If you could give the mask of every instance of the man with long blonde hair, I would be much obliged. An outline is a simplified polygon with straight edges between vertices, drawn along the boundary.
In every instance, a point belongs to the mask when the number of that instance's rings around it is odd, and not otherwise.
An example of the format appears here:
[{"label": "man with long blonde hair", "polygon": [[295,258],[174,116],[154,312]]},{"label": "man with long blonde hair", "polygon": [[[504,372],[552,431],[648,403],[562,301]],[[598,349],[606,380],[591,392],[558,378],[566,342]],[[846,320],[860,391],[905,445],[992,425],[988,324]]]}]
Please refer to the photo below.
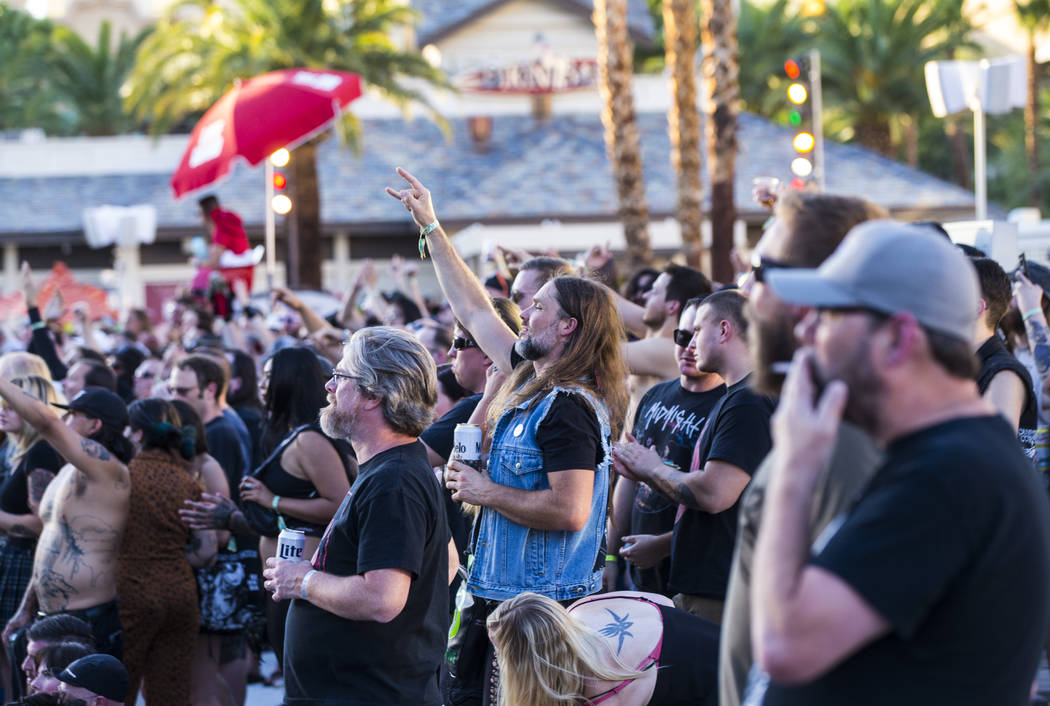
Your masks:
[{"label": "man with long blonde hair", "polygon": [[[473,561],[466,584],[475,601],[474,621],[501,602],[528,590],[558,601],[576,600],[600,590],[605,554],[603,538],[609,485],[610,440],[620,434],[627,404],[626,365],[622,351],[625,334],[611,294],[603,285],[579,277],[559,276],[541,286],[521,318],[528,323],[518,336],[495,313],[480,281],[457,254],[435,217],[429,191],[414,176],[398,169],[410,188],[386,190],[409,210],[421,230],[421,249],[428,245],[440,284],[456,317],[471,332],[481,349],[508,378],[487,408],[486,432],[492,440],[487,474],[455,460],[448,464],[444,480],[454,499],[481,507],[474,531]],[[493,662],[490,647],[484,659],[471,664],[456,662],[456,682],[446,695],[446,704],[481,703],[483,689],[491,703],[496,678],[481,679]]]}]

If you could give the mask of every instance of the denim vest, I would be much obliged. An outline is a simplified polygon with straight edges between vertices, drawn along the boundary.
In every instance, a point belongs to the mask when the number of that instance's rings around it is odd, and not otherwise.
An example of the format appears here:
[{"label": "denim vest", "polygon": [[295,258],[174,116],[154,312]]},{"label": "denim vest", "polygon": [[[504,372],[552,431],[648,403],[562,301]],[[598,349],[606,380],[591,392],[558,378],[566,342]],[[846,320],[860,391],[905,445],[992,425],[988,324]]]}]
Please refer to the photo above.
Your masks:
[{"label": "denim vest", "polygon": [[595,472],[590,517],[581,531],[539,530],[523,526],[490,509],[482,509],[477,530],[474,561],[468,579],[468,588],[472,594],[486,599],[506,600],[528,590],[558,601],[580,598],[600,590],[604,560],[604,536],[609,484],[610,428],[606,407],[585,389],[556,387],[529,410],[529,400],[503,413],[496,424],[488,465],[491,480],[499,484],[530,491],[550,488],[547,475],[543,468],[543,457],[537,441],[537,430],[559,391],[580,394],[597,413],[601,436],[602,460]]}]

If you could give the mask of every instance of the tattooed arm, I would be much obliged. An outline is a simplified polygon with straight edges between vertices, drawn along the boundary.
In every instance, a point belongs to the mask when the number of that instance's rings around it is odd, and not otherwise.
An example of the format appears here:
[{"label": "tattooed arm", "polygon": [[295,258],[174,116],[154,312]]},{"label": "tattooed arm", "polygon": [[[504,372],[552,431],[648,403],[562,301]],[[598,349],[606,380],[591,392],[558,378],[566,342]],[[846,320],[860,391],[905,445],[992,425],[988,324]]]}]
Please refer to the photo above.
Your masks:
[{"label": "tattooed arm", "polygon": [[699,471],[683,472],[665,465],[655,450],[646,448],[634,441],[614,445],[613,454],[613,467],[619,473],[630,479],[646,482],[668,498],[688,508],[717,513],[729,509],[738,499],[750,480],[750,475],[738,466],[724,461],[710,460]]},{"label": "tattooed arm", "polygon": [[249,536],[258,534],[251,527],[242,513],[230,498],[203,492],[201,501],[186,500],[184,508],[178,511],[184,523],[192,529],[197,530],[229,530],[236,534],[249,535]]},{"label": "tattooed arm", "polygon": [[113,480],[130,488],[128,472],[124,464],[114,457],[101,445],[83,437],[64,423],[49,406],[26,393],[8,380],[0,378],[0,395],[19,415],[25,422],[38,431],[43,438],[50,443],[59,454],[93,480]]},{"label": "tattooed arm", "polygon": [[10,636],[16,631],[29,624],[39,607],[36,590],[36,582],[35,579],[29,582],[22,600],[20,607],[4,627],[2,633],[2,638],[4,645],[10,645]]}]

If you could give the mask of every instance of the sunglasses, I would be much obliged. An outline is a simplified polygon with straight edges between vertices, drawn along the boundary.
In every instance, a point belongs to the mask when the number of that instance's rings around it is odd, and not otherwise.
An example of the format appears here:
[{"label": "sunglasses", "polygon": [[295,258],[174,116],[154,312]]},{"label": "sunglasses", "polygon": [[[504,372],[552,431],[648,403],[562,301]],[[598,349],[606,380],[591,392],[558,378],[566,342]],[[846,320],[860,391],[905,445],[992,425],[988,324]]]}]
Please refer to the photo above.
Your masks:
[{"label": "sunglasses", "polygon": [[693,332],[691,331],[680,329],[675,329],[673,332],[673,339],[676,345],[684,348],[689,345],[693,337]]},{"label": "sunglasses", "polygon": [[796,266],[787,263],[760,256],[756,254],[752,257],[751,268],[751,273],[755,282],[762,283],[766,283],[766,275],[769,271],[777,269],[791,269]]},{"label": "sunglasses", "polygon": [[452,349],[459,351],[469,348],[477,348],[478,346],[474,340],[464,337],[454,337],[452,341]]}]

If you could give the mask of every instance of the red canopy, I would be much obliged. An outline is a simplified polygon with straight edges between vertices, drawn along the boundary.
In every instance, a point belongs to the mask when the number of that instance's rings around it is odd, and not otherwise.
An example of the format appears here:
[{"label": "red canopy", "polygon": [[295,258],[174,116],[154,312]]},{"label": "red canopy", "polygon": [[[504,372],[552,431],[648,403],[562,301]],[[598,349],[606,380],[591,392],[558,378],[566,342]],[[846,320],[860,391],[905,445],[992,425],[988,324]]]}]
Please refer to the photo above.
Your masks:
[{"label": "red canopy", "polygon": [[210,108],[195,127],[185,153],[170,182],[176,198],[214,183],[229,173],[234,157],[242,157],[253,167],[280,148],[294,146],[326,128],[350,102],[361,95],[361,81],[358,75],[345,72],[308,69],[288,69],[264,74],[239,83]]}]

